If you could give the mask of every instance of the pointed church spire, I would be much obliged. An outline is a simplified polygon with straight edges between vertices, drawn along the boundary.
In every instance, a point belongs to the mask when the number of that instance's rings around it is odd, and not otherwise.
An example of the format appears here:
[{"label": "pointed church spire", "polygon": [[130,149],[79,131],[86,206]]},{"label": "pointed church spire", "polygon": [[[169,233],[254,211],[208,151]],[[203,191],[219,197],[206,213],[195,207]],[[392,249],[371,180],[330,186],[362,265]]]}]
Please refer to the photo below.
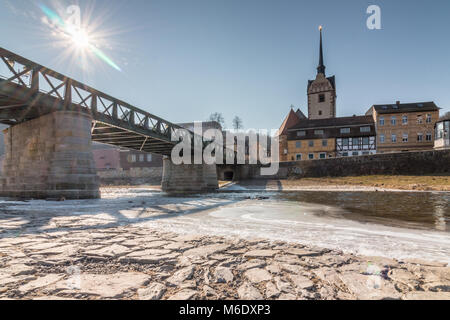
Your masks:
[{"label": "pointed church spire", "polygon": [[322,26],[319,26],[320,34],[320,50],[319,65],[317,69],[319,75],[319,73],[321,73],[325,75],[325,71],[326,67],[324,66],[323,57],[323,53],[322,36]]}]

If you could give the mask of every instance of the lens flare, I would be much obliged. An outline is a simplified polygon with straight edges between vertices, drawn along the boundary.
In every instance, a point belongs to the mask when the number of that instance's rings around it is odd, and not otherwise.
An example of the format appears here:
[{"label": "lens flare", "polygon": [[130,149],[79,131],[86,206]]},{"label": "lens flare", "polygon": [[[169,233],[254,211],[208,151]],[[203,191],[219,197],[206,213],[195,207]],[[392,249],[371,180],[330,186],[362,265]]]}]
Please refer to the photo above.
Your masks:
[{"label": "lens flare", "polygon": [[88,50],[93,53],[104,62],[113,68],[118,71],[122,71],[120,67],[100,49],[92,43],[89,35],[87,31],[77,26],[72,25],[68,24],[55,12],[53,10],[42,4],[38,5],[42,11],[51,22],[51,26],[54,30],[70,40],[76,48],[83,50]]}]

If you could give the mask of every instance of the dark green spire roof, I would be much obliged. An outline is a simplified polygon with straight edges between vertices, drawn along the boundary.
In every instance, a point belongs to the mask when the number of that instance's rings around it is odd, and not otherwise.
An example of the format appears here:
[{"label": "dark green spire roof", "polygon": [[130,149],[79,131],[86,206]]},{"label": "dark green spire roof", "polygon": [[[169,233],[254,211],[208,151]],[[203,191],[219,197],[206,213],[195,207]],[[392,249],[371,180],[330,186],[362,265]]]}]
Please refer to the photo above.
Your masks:
[{"label": "dark green spire roof", "polygon": [[319,61],[319,65],[317,69],[318,73],[321,73],[325,75],[325,70],[326,68],[324,64],[323,53],[322,36],[322,26],[319,27],[320,33],[320,52]]}]

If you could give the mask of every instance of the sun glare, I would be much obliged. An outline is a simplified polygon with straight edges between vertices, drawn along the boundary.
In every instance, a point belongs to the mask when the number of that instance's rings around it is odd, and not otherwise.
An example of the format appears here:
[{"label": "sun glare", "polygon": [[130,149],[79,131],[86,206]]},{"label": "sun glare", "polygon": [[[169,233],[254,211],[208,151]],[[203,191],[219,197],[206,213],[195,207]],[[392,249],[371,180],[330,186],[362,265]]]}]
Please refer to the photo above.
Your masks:
[{"label": "sun glare", "polygon": [[[111,31],[107,31],[99,32],[99,27],[101,24],[102,19],[97,19],[95,23],[90,23],[91,11],[87,10],[86,17],[83,24],[80,19],[64,19],[55,11],[44,5],[40,5],[41,10],[45,15],[42,19],[43,23],[49,27],[52,31],[51,35],[57,38],[57,43],[64,47],[64,51],[61,55],[61,60],[69,58],[78,66],[82,66],[83,70],[88,70],[88,66],[92,66],[92,59],[94,56],[118,71],[122,71],[120,67],[109,57],[102,51],[102,46],[105,42],[105,35],[112,35]],[[60,8],[61,12],[65,11]],[[108,45],[109,49],[112,46]]]},{"label": "sun glare", "polygon": [[81,29],[75,29],[74,27],[74,29],[70,31],[70,36],[73,43],[77,48],[82,49],[86,48],[90,45],[90,41],[89,36],[85,30]]}]

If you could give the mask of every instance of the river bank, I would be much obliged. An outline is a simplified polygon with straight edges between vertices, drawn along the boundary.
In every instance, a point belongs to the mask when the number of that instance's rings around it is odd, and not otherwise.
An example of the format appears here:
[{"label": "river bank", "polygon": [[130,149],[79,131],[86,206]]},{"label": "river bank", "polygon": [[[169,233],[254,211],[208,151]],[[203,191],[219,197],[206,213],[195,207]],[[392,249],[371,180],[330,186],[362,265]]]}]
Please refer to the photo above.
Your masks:
[{"label": "river bank", "polygon": [[280,180],[257,180],[257,179],[239,182],[239,184],[245,187],[266,187],[270,189],[287,190],[321,190],[325,189],[329,190],[350,191],[434,191],[450,191],[450,176],[416,176],[382,175],[375,175],[371,176],[328,177],[318,178],[308,178]]}]

